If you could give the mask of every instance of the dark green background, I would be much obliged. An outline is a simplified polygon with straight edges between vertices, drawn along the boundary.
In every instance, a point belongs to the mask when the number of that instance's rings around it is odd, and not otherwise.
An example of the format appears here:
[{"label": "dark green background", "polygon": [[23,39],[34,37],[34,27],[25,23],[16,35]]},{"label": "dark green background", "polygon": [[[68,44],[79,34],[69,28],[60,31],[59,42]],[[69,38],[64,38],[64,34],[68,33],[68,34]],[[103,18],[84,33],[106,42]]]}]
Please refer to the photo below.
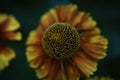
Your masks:
[{"label": "dark green background", "polygon": [[119,80],[120,72],[120,28],[119,30],[120,24],[120,2],[116,0],[108,1],[110,0],[0,0],[0,13],[4,13],[13,14],[18,20],[21,24],[21,28],[18,30],[21,31],[23,34],[23,40],[19,42],[14,42],[8,41],[4,43],[15,49],[16,53],[16,58],[10,62],[10,66],[0,73],[0,80],[38,80],[35,75],[34,69],[29,68],[29,67],[26,61],[25,53],[26,45],[25,47],[25,42],[30,31],[36,28],[38,24],[40,17],[41,16],[51,8],[57,5],[63,4],[74,3],[78,5],[80,10],[88,12],[90,12],[93,17],[98,23],[99,24],[97,24],[102,31],[102,34],[109,39],[109,45],[108,50],[107,57],[99,62],[99,64],[97,72],[95,72],[95,75],[103,76],[101,75],[109,76],[113,77],[115,80]]}]

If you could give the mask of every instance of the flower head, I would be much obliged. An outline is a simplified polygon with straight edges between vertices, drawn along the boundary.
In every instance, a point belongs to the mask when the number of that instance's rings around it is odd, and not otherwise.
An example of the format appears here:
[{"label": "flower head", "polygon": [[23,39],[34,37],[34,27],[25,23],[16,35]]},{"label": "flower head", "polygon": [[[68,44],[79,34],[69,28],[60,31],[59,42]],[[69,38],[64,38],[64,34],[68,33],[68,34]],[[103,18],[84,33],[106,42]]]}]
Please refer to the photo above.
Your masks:
[{"label": "flower head", "polygon": [[14,57],[15,59],[15,54],[14,50],[7,46],[2,44],[2,41],[7,40],[21,40],[21,33],[19,32],[15,32],[15,30],[17,30],[20,26],[19,22],[17,21],[13,15],[1,14],[0,15],[0,71],[4,69],[5,67],[9,66],[9,61],[13,59]]},{"label": "flower head", "polygon": [[57,23],[52,25],[51,25],[44,33],[42,40],[42,44],[44,49],[48,55],[57,59],[61,59],[68,58],[74,55],[77,50],[79,49],[80,45],[79,38],[79,34],[75,28],[70,26],[71,25],[69,25],[65,23]]},{"label": "flower head", "polygon": [[107,39],[100,34],[100,29],[96,27],[96,21],[93,20],[89,13],[86,13],[82,11],[78,13],[77,6],[78,5],[74,5],[70,4],[71,5],[63,6],[58,6],[55,8],[51,9],[41,17],[40,22],[40,23],[37,29],[30,32],[30,34],[26,43],[27,45],[27,51],[26,56],[27,54],[27,60],[30,66],[31,67],[35,69],[36,69],[36,73],[38,78],[48,80],[79,80],[80,76],[84,77],[88,77],[94,73],[97,69],[97,64],[98,60],[104,58],[106,55],[106,51],[108,42]]}]

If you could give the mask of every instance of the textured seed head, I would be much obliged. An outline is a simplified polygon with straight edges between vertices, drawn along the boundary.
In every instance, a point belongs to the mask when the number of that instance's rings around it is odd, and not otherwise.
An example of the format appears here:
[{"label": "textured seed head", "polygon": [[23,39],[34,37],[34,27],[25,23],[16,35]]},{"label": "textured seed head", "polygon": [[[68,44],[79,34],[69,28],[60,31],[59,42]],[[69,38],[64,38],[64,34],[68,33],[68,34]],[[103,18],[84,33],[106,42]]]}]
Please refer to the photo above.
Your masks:
[{"label": "textured seed head", "polygon": [[79,34],[75,28],[70,26],[69,24],[63,23],[56,23],[48,27],[45,31],[43,35],[42,42],[43,47],[47,54],[52,57],[58,59],[63,59],[71,57],[79,48],[80,47]]}]

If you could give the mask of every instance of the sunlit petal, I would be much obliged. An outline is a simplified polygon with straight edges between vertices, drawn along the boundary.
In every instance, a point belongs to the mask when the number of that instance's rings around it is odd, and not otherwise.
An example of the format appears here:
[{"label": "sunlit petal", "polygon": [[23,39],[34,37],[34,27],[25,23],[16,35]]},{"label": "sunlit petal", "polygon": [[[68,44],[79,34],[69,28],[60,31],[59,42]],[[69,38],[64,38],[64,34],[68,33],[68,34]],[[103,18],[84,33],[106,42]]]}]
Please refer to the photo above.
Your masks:
[{"label": "sunlit petal", "polygon": [[52,60],[50,59],[46,59],[45,63],[44,63],[36,70],[37,76],[37,77],[41,79],[41,78],[45,78],[49,73],[51,69],[52,65]]},{"label": "sunlit petal", "polygon": [[64,70],[61,68],[57,71],[57,75],[55,76],[55,80],[67,80]]},{"label": "sunlit petal", "polygon": [[22,34],[19,32],[0,32],[0,38],[6,40],[18,40],[18,41],[22,39]]},{"label": "sunlit petal", "polygon": [[7,58],[5,59],[10,60],[14,58],[15,58],[15,52],[14,52],[12,48],[11,50],[11,48],[4,45],[0,45],[0,56],[2,54]]},{"label": "sunlit petal", "polygon": [[15,52],[10,48],[6,46],[2,45],[0,45],[0,70],[2,70],[9,65],[9,61],[13,59],[14,57],[15,59]]},{"label": "sunlit petal", "polygon": [[52,64],[51,69],[48,76],[47,76],[45,80],[54,80],[57,74],[60,67],[60,63],[57,61],[52,61]]},{"label": "sunlit petal", "polygon": [[0,15],[0,31],[13,31],[17,30],[20,26],[20,24],[13,15],[1,14]]},{"label": "sunlit petal", "polygon": [[71,63],[67,63],[65,70],[66,70],[68,80],[79,80],[80,76],[78,71],[76,67],[74,67],[76,66]]},{"label": "sunlit petal", "polygon": [[9,65],[9,62],[6,57],[2,54],[1,56],[0,54],[0,72],[2,70]]},{"label": "sunlit petal", "polygon": [[[95,35],[100,35],[101,32],[100,29],[96,27],[91,29],[84,31],[84,33],[81,36],[82,39],[84,39],[85,42],[85,39],[89,38],[90,37]],[[84,38],[86,38],[84,39]]]},{"label": "sunlit petal", "polygon": [[[41,48],[34,46],[29,46],[27,49],[27,54],[26,52],[27,58],[28,62],[29,60],[29,64],[32,68],[36,68],[39,67],[40,63],[41,65],[42,63],[45,59],[46,58],[45,53],[42,48]],[[33,53],[34,53],[34,54],[33,55]]]},{"label": "sunlit petal", "polygon": [[[76,53],[78,54],[73,57],[73,61],[74,61],[79,70],[82,75],[82,76],[89,77],[91,75],[93,75],[93,71],[94,73],[97,69],[97,66],[96,68],[97,64],[98,63],[94,62],[88,58],[87,58],[82,55],[86,53],[82,52],[78,52],[80,53]],[[77,55],[78,55],[78,56],[77,57]]]},{"label": "sunlit petal", "polygon": [[[22,34],[20,32],[16,32],[16,31],[20,26],[20,24],[13,15],[4,14],[0,13],[0,41],[4,43],[6,39],[7,40],[11,40],[18,41],[22,39]],[[14,59],[16,55],[15,54],[14,50],[12,48],[8,47],[7,46],[0,43],[0,71],[9,66],[9,62],[13,59]]]},{"label": "sunlit petal", "polygon": [[108,42],[107,39],[102,36],[93,36],[92,38],[91,36],[87,42],[82,42],[81,44],[82,48],[86,51],[87,54],[96,59],[100,59],[105,57],[106,55],[106,51]]},{"label": "sunlit petal", "polygon": [[71,19],[70,23],[73,27],[77,27],[80,22],[81,22],[82,18],[85,13],[86,12],[81,12],[77,13],[77,15],[74,15],[73,19]]},{"label": "sunlit petal", "polygon": [[[40,34],[39,36],[36,30],[34,30],[30,32],[28,39],[26,43],[28,45],[41,45],[42,37],[42,33],[40,37]],[[41,32],[41,31],[40,30],[40,32]],[[34,39],[33,40],[33,38],[34,38]]]},{"label": "sunlit petal", "polygon": [[93,20],[89,13],[87,13],[83,15],[81,20],[77,27],[78,30],[87,30],[95,27],[96,25],[96,21]]},{"label": "sunlit petal", "polygon": [[42,25],[43,29],[45,29],[54,23],[58,22],[58,19],[55,9],[51,9],[48,14],[47,12],[46,14],[42,16],[41,21],[40,25],[41,23],[43,26]]},{"label": "sunlit petal", "polygon": [[[38,56],[43,54],[44,52],[42,49],[36,46],[28,46],[27,49],[27,54],[26,52],[27,58],[28,62],[29,61],[37,57]],[[33,55],[33,53],[34,53],[34,54]]]},{"label": "sunlit petal", "polygon": [[[71,5],[73,4],[69,5],[68,5],[66,9],[66,15],[67,13],[66,18],[66,22],[69,23],[71,22],[69,22],[77,12],[77,5]],[[70,14],[67,14],[68,13]]]},{"label": "sunlit petal", "polygon": [[67,14],[66,13],[66,7],[62,5],[62,6],[57,7],[56,9],[59,19],[60,22],[64,22]]}]

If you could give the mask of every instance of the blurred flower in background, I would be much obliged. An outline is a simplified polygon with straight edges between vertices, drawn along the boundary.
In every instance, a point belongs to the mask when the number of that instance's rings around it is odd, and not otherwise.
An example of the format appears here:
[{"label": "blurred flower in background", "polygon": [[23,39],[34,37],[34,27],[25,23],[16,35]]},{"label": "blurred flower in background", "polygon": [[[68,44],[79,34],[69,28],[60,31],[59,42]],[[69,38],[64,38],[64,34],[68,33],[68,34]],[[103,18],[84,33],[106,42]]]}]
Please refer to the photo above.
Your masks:
[{"label": "blurred flower in background", "polygon": [[112,77],[106,76],[100,76],[102,77],[94,76],[96,77],[92,77],[85,80],[115,80],[111,78]]},{"label": "blurred flower in background", "polygon": [[40,79],[51,80],[79,80],[80,76],[84,77],[88,77],[94,73],[97,69],[98,60],[103,59],[106,55],[106,51],[108,43],[108,40],[104,37],[101,34],[101,33],[100,29],[96,27],[96,21],[93,20],[89,13],[86,13],[83,11],[78,12],[78,10],[77,5],[75,5],[69,4],[71,5],[63,6],[58,6],[55,8],[49,9],[51,10],[44,14],[40,20],[40,23],[37,29],[32,31],[31,31],[26,44],[27,44],[27,50],[26,54],[27,60],[30,66],[31,67],[35,69],[36,69],[36,73],[38,78]]},{"label": "blurred flower in background", "polygon": [[14,41],[18,41],[22,39],[21,34],[20,32],[16,32],[16,31],[20,26],[20,24],[13,15],[4,14],[0,14],[0,71],[5,70],[3,69],[9,66],[9,61],[11,61],[14,57],[15,59],[15,53],[13,49],[3,44],[3,41],[8,40]]}]

